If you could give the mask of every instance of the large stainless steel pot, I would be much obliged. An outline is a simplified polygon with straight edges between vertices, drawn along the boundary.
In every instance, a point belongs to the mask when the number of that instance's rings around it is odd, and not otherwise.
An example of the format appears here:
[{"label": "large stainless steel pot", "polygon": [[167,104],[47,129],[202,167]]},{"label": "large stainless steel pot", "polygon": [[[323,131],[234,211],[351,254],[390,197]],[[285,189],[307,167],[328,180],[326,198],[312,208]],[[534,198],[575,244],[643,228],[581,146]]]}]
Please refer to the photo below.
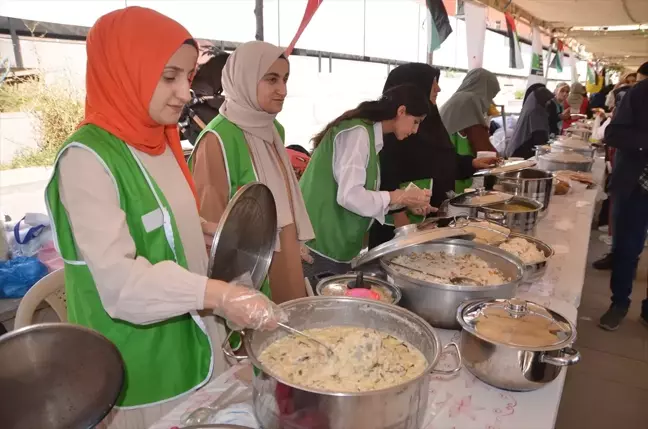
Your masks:
[{"label": "large stainless steel pot", "polygon": [[[484,207],[478,208],[487,220],[496,222],[514,231],[523,233],[532,231],[536,226],[539,221],[539,214],[543,207],[542,203],[530,198],[515,195],[512,199],[505,203],[493,206]],[[506,209],[507,204],[513,204],[526,206],[529,210],[527,211],[514,211]]]},{"label": "large stainless steel pot", "polygon": [[500,174],[496,176],[497,182],[501,187],[504,192],[519,196],[526,197],[541,202],[543,205],[541,212],[545,212],[548,208],[553,193],[552,189],[554,177],[552,173],[537,169],[527,169],[519,171]]},{"label": "large stainless steel pot", "polygon": [[[575,364],[580,360],[580,352],[570,347],[577,337],[574,325],[561,315],[538,304],[518,299],[510,300],[477,300],[464,303],[457,310],[456,317],[462,328],[461,337],[461,351],[465,367],[478,378],[486,383],[501,389],[517,391],[529,391],[537,389],[556,379],[563,367]],[[484,310],[494,309],[508,313],[512,323],[522,323],[527,315],[542,316],[552,321],[549,325],[556,335],[556,340],[543,346],[532,347],[516,345],[509,342],[496,341],[481,333],[477,327],[479,320],[484,317]]]},{"label": "large stainless steel pot", "polygon": [[0,338],[0,424],[1,428],[24,429],[89,429],[100,423],[115,404],[121,391],[124,375],[124,366],[120,353],[110,341],[96,331],[78,325],[62,323],[48,323],[31,325],[4,335]]},{"label": "large stainless steel pot", "polygon": [[564,161],[559,158],[561,153],[552,152],[547,154],[540,155],[538,158],[537,168],[548,171],[557,171],[566,170],[575,171],[590,172],[594,163],[594,159],[578,154],[564,154],[567,155],[573,155],[574,160]]},{"label": "large stainless steel pot", "polygon": [[[386,429],[420,429],[426,412],[430,377],[429,372],[450,375],[459,371],[461,364],[460,354],[456,354],[458,362],[454,369],[446,371],[435,368],[442,352],[451,348],[458,352],[456,344],[451,343],[442,349],[440,341],[435,331],[421,318],[403,308],[380,302],[344,297],[307,297],[283,303],[279,306],[287,313],[290,325],[298,329],[323,328],[333,326],[355,326],[374,329],[391,334],[407,341],[421,351],[428,361],[427,370],[415,379],[388,389],[359,393],[348,393],[332,392],[310,389],[288,383],[272,375],[257,358],[269,344],[288,334],[280,330],[272,331],[244,331],[244,345],[248,356],[239,356],[235,359],[250,359],[254,366],[254,406],[256,416],[263,429],[355,429],[359,428]],[[223,345],[223,350],[228,356],[232,357],[227,340]]]},{"label": "large stainless steel pot", "polygon": [[[391,253],[381,259],[381,266],[387,273],[389,278],[400,288],[403,295],[401,305],[422,317],[433,326],[444,329],[459,329],[459,325],[456,319],[456,310],[460,304],[467,300],[489,297],[498,298],[511,298],[515,296],[518,284],[522,281],[524,273],[524,267],[521,261],[509,253],[495,247],[464,240],[445,240],[408,247]],[[510,281],[504,284],[493,286],[451,285],[440,284],[417,279],[401,273],[393,268],[389,263],[391,259],[400,255],[421,252],[444,252],[454,255],[472,254],[485,260],[491,267],[499,269]]]}]

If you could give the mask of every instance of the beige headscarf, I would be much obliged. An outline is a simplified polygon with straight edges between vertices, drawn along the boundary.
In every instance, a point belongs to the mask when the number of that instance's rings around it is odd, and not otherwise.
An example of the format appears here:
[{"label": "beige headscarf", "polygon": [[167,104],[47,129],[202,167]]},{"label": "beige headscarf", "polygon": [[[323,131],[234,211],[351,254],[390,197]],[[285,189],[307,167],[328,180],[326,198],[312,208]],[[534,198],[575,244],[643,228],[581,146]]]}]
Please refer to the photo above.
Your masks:
[{"label": "beige headscarf", "polygon": [[571,109],[571,113],[580,113],[581,106],[585,97],[587,93],[586,88],[581,84],[577,82],[573,82],[571,86],[569,96],[568,94],[567,102]]},{"label": "beige headscarf", "polygon": [[[271,189],[277,206],[278,230],[294,222],[297,230],[298,239],[303,242],[313,239],[315,236],[296,177],[291,165],[282,140],[274,125],[276,115],[263,111],[259,105],[257,95],[257,85],[271,66],[283,53],[283,49],[265,42],[254,41],[240,45],[228,59],[223,69],[222,84],[225,100],[220,109],[220,113],[242,130],[247,141],[259,181],[265,184]],[[286,191],[286,181],[283,177],[287,177],[291,198]],[[278,161],[283,165],[284,174]]]}]

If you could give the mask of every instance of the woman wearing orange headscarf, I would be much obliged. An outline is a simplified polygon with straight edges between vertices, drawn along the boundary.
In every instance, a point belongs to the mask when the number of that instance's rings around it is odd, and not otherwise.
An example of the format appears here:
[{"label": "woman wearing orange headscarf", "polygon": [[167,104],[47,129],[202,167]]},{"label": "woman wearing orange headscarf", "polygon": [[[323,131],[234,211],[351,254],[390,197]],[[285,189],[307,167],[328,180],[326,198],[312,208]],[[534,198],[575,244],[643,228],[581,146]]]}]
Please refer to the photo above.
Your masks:
[{"label": "woman wearing orange headscarf", "polygon": [[180,24],[150,9],[131,7],[106,14],[95,23],[87,37],[87,92],[85,118],[78,130],[66,141],[57,158],[53,176],[46,189],[46,203],[55,228],[56,241],[65,262],[65,275],[69,321],[98,330],[117,346],[125,362],[125,384],[117,409],[102,423],[110,428],[147,428],[186,395],[206,383],[214,372],[223,372],[225,365],[220,353],[215,353],[210,345],[219,346],[224,338],[224,324],[210,315],[199,317],[197,310],[214,310],[238,325],[254,328],[272,328],[276,326],[277,313],[272,303],[261,294],[248,288],[206,278],[207,258],[203,233],[214,227],[200,221],[193,183],[184,160],[176,124],[183,106],[190,98],[189,87],[198,55],[195,43]]}]

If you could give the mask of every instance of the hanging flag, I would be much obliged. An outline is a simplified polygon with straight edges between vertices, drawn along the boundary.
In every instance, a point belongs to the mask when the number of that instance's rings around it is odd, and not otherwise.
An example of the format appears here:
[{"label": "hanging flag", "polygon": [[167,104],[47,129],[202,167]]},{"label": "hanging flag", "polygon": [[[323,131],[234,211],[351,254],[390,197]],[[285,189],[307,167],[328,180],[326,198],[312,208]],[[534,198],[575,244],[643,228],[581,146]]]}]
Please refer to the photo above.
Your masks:
[{"label": "hanging flag", "polygon": [[505,16],[507,26],[509,41],[509,67],[516,69],[522,69],[524,68],[521,51],[518,34],[516,28],[515,21],[512,15],[507,12]]},{"label": "hanging flag", "polygon": [[453,31],[449,21],[448,15],[442,0],[426,0],[426,4],[428,11],[428,24],[429,28],[428,45],[428,54],[438,49]]},{"label": "hanging flag", "polygon": [[587,65],[587,83],[592,84],[596,84],[597,80],[596,74],[593,63],[588,62]]},{"label": "hanging flag", "polygon": [[[551,65],[552,56],[556,40],[552,31],[552,34],[550,38],[550,42],[548,48],[546,58],[545,60],[547,64]],[[544,74],[545,78],[548,77],[549,70],[550,66],[549,66],[545,69]]]},{"label": "hanging flag", "polygon": [[296,34],[288,47],[285,51],[285,55],[288,56],[291,54],[297,42],[304,31],[317,10],[323,1],[324,0],[308,0],[304,14],[301,22]]},{"label": "hanging flag", "polygon": [[549,67],[555,68],[559,74],[563,72],[563,65],[564,45],[561,40],[557,40],[556,45],[556,49],[557,51]]},{"label": "hanging flag", "polygon": [[533,27],[532,36],[532,58],[530,71],[528,81],[528,86],[537,83],[545,84],[546,80],[544,76],[544,72],[543,49],[540,30],[536,27]]},{"label": "hanging flag", "polygon": [[465,3],[464,9],[465,11],[466,35],[468,62],[468,68],[470,69],[483,67],[483,58],[486,30],[487,8],[481,5],[474,3]]}]

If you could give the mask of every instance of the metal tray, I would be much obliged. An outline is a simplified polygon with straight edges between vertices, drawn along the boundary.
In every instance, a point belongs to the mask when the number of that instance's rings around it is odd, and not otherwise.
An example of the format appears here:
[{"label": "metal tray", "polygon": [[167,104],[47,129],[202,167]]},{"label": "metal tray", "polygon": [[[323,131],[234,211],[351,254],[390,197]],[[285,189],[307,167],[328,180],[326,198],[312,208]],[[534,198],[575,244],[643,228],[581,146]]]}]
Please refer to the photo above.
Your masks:
[{"label": "metal tray", "polygon": [[274,251],[277,238],[277,217],[275,201],[271,191],[266,185],[258,182],[251,182],[240,188],[231,200],[221,218],[212,243],[208,268],[208,278],[229,282],[248,272],[251,276],[253,285],[256,289],[260,288],[267,275]]}]

